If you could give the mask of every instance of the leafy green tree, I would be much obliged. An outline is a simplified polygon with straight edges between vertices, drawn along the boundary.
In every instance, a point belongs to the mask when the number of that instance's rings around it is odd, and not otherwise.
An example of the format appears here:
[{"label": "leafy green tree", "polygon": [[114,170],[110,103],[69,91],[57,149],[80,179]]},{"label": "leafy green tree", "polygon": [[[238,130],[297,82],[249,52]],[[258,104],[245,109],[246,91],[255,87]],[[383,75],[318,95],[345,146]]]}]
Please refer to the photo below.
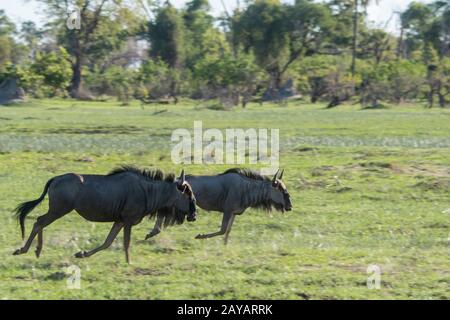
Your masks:
[{"label": "leafy green tree", "polygon": [[434,96],[438,96],[440,106],[446,106],[446,93],[442,93],[445,88],[446,78],[445,65],[442,61],[448,56],[450,44],[449,38],[450,22],[450,5],[446,2],[437,0],[429,4],[425,4],[414,2],[410,4],[408,8],[401,16],[402,22],[406,35],[406,39],[405,43],[409,54],[415,51],[421,51],[422,59],[427,66],[427,70],[426,77],[429,90],[427,95],[429,107],[432,107],[434,103]]},{"label": "leafy green tree", "polygon": [[157,9],[155,19],[149,23],[148,30],[148,38],[150,42],[150,56],[154,58],[160,58],[172,68],[178,68],[182,67],[185,59],[184,30],[183,18],[179,11],[167,1],[163,6]]},{"label": "leafy green tree", "polygon": [[[135,34],[140,21],[126,5],[122,0],[38,0],[47,6],[47,12],[51,20],[48,25],[56,29],[58,43],[63,46],[71,56],[72,74],[70,93],[72,97],[79,98],[88,97],[82,87],[82,71],[84,66],[91,67],[100,59],[107,55],[112,51],[120,48],[131,34]],[[66,23],[67,17],[67,12],[70,12],[76,8],[79,8],[80,29],[68,29]]]},{"label": "leafy green tree", "polygon": [[310,96],[310,101],[314,103],[320,100],[325,100],[329,102],[328,107],[334,107],[338,105],[343,101],[347,100],[354,95],[354,88],[359,83],[358,76],[353,77],[348,70],[349,60],[334,56],[326,55],[314,55],[303,59],[298,65],[297,70],[297,88],[299,92]]},{"label": "leafy green tree", "polygon": [[[332,32],[330,42],[337,50],[350,48],[352,44],[353,34],[352,28],[348,27],[352,25],[354,16],[354,0],[330,0],[325,3],[331,10],[332,19],[335,21]],[[361,24],[361,18],[360,21]]]},{"label": "leafy green tree", "polygon": [[433,14],[431,8],[425,4],[416,2],[412,2],[409,6],[401,15],[401,23],[403,31],[405,35],[405,40],[404,42],[406,57],[410,57],[411,53],[419,49],[423,48],[426,39],[425,35],[433,19]]},{"label": "leafy green tree", "polygon": [[39,29],[33,21],[26,21],[22,23],[20,33],[21,38],[25,41],[28,51],[28,53],[29,57],[33,58],[38,49],[40,41],[43,39],[43,31]]},{"label": "leafy green tree", "polygon": [[183,12],[182,12],[185,30],[184,34],[185,38],[184,44],[185,42],[186,67],[192,70],[196,62],[203,57],[203,53],[207,50],[208,45],[205,41],[206,33],[217,32],[214,27],[214,18],[209,14],[210,6],[208,0],[193,0],[186,3],[186,6]]},{"label": "leafy green tree", "polygon": [[278,91],[282,84],[283,77],[290,65],[300,57],[318,52],[326,42],[326,38],[332,26],[331,12],[327,6],[304,0],[297,0],[294,5],[283,5],[277,0],[255,0],[239,16],[239,21],[235,22],[233,31],[246,52],[253,51],[257,64],[269,74],[271,81],[270,86],[273,91]]},{"label": "leafy green tree", "polygon": [[10,20],[5,14],[4,10],[0,10],[0,69],[5,69],[8,63],[13,61],[13,49],[14,45],[13,34],[15,33],[16,29],[15,25]]},{"label": "leafy green tree", "polygon": [[359,56],[362,58],[373,59],[374,63],[378,64],[384,60],[389,60],[395,58],[392,54],[392,48],[394,47],[395,39],[386,32],[382,30],[378,29],[371,29],[362,33],[361,38],[360,45],[360,49]]},{"label": "leafy green tree", "polygon": [[358,64],[359,69],[358,72],[362,78],[362,83],[360,87],[360,93],[359,91],[361,105],[375,108],[381,106],[382,106],[381,101],[383,100],[387,100],[387,91],[388,93],[390,88],[389,75],[389,66],[385,63],[381,63],[377,65],[365,61],[362,63]]},{"label": "leafy green tree", "polygon": [[[370,0],[354,0],[353,9],[353,20],[352,24],[353,28],[352,43],[352,55],[351,72],[353,76],[355,75],[356,71],[356,65],[357,47],[358,32],[359,33],[358,27],[360,23],[360,8],[363,8],[365,11],[369,5],[372,1]],[[375,3],[378,3],[379,0],[375,0]]]},{"label": "leafy green tree", "polygon": [[387,63],[387,69],[389,85],[388,98],[397,104],[407,100],[419,98],[420,94],[425,83],[426,66],[419,61],[412,61],[404,60],[396,61],[392,60]]},{"label": "leafy green tree", "polygon": [[[139,91],[138,95],[145,100],[149,98],[154,99],[158,99],[170,96],[178,103],[178,94],[184,91],[183,85],[187,82],[186,78],[189,78],[189,74],[186,71],[170,67],[166,62],[159,58],[154,59],[150,59],[144,62],[140,67],[138,80],[140,84],[139,87]],[[177,87],[173,87],[175,83]]]},{"label": "leafy green tree", "polygon": [[289,60],[289,39],[287,30],[287,13],[280,1],[276,0],[257,0],[248,6],[246,10],[241,14],[239,22],[235,26],[235,31],[242,44],[244,49],[248,52],[251,50],[255,56],[257,64],[271,76],[272,86],[276,89],[280,88],[281,82],[282,70]]},{"label": "leafy green tree", "polygon": [[180,90],[180,74],[185,62],[186,56],[186,51],[184,38],[185,34],[183,18],[180,12],[167,1],[164,5],[156,9],[156,18],[148,24],[148,37],[150,44],[150,56],[154,59],[160,59],[167,64],[170,69],[169,86],[169,95],[174,98],[177,103],[178,99],[178,93]]},{"label": "leafy green tree", "polygon": [[209,97],[218,97],[221,101],[222,105],[229,106],[237,105],[240,101],[244,109],[259,85],[263,82],[264,76],[259,67],[255,64],[252,55],[244,53],[234,56],[230,50],[220,55],[216,55],[210,54],[206,56],[196,64],[195,68],[194,75],[205,83],[210,91]]},{"label": "leafy green tree", "polygon": [[54,51],[47,53],[36,52],[35,60],[30,67],[30,71],[42,77],[42,84],[48,88],[49,94],[50,96],[54,96],[58,94],[64,94],[70,83],[72,76],[72,71],[68,52],[62,46],[58,51]]}]

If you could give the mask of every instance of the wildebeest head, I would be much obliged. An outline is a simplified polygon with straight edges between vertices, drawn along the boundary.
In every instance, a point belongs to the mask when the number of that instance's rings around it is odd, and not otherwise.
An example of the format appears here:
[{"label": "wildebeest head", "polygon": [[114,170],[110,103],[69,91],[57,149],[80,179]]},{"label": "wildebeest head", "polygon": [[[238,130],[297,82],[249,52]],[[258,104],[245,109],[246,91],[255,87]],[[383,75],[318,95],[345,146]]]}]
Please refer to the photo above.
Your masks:
[{"label": "wildebeest head", "polygon": [[292,204],[290,199],[290,195],[285,185],[282,180],[282,175],[283,177],[284,170],[278,170],[274,176],[271,183],[270,197],[274,207],[278,210],[283,211],[288,211],[292,210]]},{"label": "wildebeest head", "polygon": [[177,190],[181,193],[183,198],[188,200],[188,207],[186,208],[182,199],[180,206],[176,208],[180,210],[186,212],[187,220],[191,222],[196,220],[196,200],[192,188],[185,178],[184,170],[182,170],[181,175],[175,180]]}]

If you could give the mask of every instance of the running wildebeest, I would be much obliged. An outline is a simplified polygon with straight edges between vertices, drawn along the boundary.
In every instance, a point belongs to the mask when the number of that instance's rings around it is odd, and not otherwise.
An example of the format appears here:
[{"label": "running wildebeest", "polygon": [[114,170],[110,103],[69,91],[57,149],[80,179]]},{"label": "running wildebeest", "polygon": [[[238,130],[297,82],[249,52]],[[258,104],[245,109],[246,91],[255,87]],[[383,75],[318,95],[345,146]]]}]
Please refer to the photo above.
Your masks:
[{"label": "running wildebeest", "polygon": [[[13,253],[15,255],[26,253],[36,235],[39,237],[35,253],[39,257],[43,244],[43,229],[50,224],[73,210],[89,221],[98,222],[113,222],[113,226],[105,241],[101,246],[89,251],[82,251],[75,254],[76,258],[85,258],[109,247],[122,228],[124,228],[124,247],[126,260],[129,264],[129,250],[131,230],[132,226],[138,224],[146,216],[154,216],[159,209],[167,208],[165,218],[168,224],[181,224],[186,217],[188,221],[196,221],[196,200],[189,183],[185,180],[184,169],[177,180],[173,174],[165,176],[161,170],[140,170],[131,166],[122,166],[105,175],[78,174],[70,173],[52,178],[46,183],[43,193],[38,199],[22,203],[16,209],[16,215],[20,222],[22,239],[25,235],[25,218],[44,198],[47,193],[49,198],[49,209],[47,213],[37,218],[30,235],[24,246]],[[169,209],[173,207],[177,209],[175,213]]]},{"label": "running wildebeest", "polygon": [[[199,176],[187,175],[186,179],[191,186],[196,198],[198,206],[207,211],[218,211],[223,213],[222,223],[219,231],[207,234],[200,234],[195,237],[198,239],[208,238],[220,235],[225,235],[223,243],[227,244],[229,234],[236,215],[240,215],[248,208],[260,208],[270,211],[274,208],[278,211],[290,211],[292,207],[290,196],[285,185],[282,180],[284,170],[275,174],[273,178],[261,175],[253,171],[245,169],[234,168],[228,170],[221,174],[213,176]],[[157,213],[157,219],[154,228],[145,238],[147,239],[156,235],[161,232],[167,213],[164,208]]]}]

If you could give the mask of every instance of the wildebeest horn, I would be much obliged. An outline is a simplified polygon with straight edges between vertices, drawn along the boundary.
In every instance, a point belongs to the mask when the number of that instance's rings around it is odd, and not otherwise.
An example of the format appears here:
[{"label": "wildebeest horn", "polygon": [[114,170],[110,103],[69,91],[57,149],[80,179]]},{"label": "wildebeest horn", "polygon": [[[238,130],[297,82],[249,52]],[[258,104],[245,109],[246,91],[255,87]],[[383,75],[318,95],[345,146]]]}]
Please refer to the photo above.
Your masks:
[{"label": "wildebeest horn", "polygon": [[279,178],[277,178],[281,180],[284,172],[284,169],[282,169],[280,175],[279,173]]},{"label": "wildebeest horn", "polygon": [[179,179],[179,180],[181,183],[185,181],[185,176],[184,169],[182,169]]},{"label": "wildebeest horn", "polygon": [[278,169],[273,178],[272,183],[275,183],[276,182],[279,171],[279,169]]}]

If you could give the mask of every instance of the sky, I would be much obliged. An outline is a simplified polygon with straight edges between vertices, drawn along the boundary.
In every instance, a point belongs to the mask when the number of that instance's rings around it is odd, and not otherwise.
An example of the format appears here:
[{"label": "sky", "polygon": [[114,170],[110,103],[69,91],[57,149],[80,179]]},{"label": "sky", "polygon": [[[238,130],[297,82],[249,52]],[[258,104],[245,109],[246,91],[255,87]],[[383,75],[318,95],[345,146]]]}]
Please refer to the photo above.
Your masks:
[{"label": "sky", "polygon": [[[370,23],[374,26],[382,28],[391,33],[396,33],[398,25],[397,17],[392,15],[396,11],[402,11],[414,0],[379,0],[379,4],[377,6],[373,0],[373,4],[368,7],[368,16]],[[19,24],[24,21],[31,20],[41,26],[45,21],[45,18],[42,13],[42,3],[40,6],[36,0],[0,0],[0,9],[5,10],[7,14],[14,22]],[[220,15],[223,11],[222,1],[228,9],[226,10],[231,10],[236,6],[237,0],[209,0],[214,14],[215,15]],[[182,0],[170,0],[175,6],[180,7],[182,6],[187,2]],[[431,0],[415,0],[418,2],[431,2]],[[286,2],[293,2],[293,0],[283,0]]]}]

